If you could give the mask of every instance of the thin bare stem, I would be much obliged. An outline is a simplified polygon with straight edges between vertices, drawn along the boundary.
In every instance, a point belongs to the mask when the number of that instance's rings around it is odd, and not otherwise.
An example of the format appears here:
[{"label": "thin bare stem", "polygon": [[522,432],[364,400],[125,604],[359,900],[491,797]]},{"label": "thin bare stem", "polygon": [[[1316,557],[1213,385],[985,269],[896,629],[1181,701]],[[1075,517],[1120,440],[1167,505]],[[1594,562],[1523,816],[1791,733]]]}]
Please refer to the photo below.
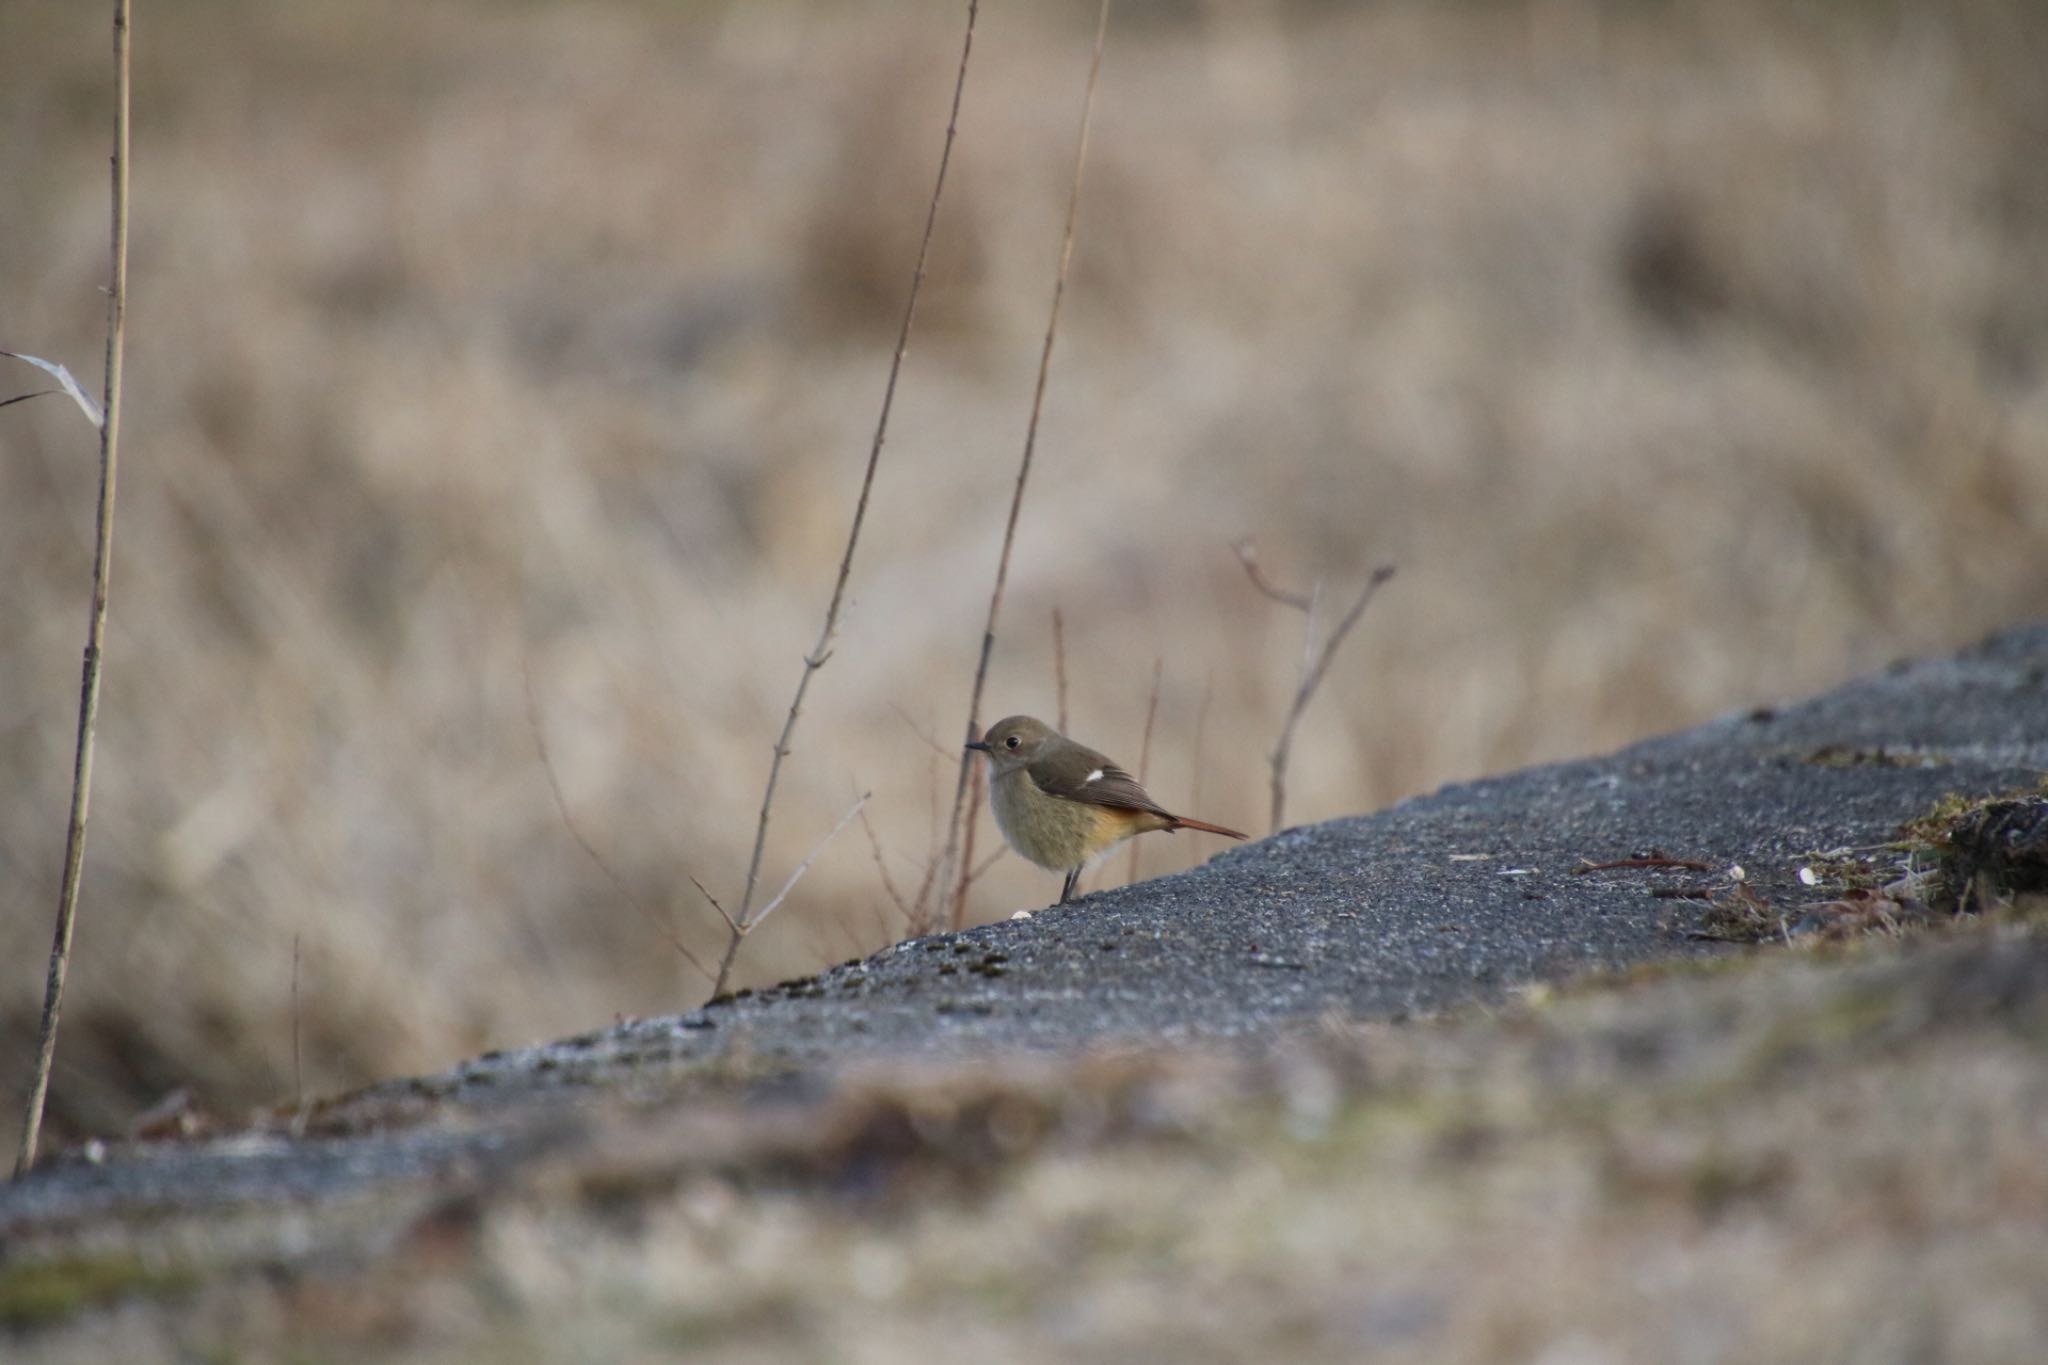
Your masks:
[{"label": "thin bare stem", "polygon": [[755,930],[785,901],[816,859],[842,830],[862,812],[872,793],[863,793],[818,842],[795,868],[777,894],[744,925],[742,936]]},{"label": "thin bare stem", "polygon": [[965,821],[958,857],[960,872],[949,898],[951,906],[950,928],[956,932],[964,927],[966,898],[973,879],[972,870],[977,832],[977,816],[986,780],[982,763],[973,763]]},{"label": "thin bare stem", "polygon": [[1205,766],[1206,725],[1213,691],[1213,672],[1205,673],[1203,688],[1196,712],[1193,730],[1193,764],[1190,793],[1190,811],[1202,811],[1202,777]]},{"label": "thin bare stem", "polygon": [[685,870],[685,875],[700,895],[718,914],[730,930],[738,931],[738,924],[732,915],[696,876]]},{"label": "thin bare stem", "polygon": [[1322,621],[1321,613],[1323,602],[1324,582],[1319,578],[1312,582],[1307,598],[1307,605],[1305,609],[1300,657],[1298,661],[1298,686],[1306,681],[1314,666],[1318,638]]},{"label": "thin bare stem", "polygon": [[292,1014],[292,1046],[294,1070],[294,1098],[295,1110],[304,1111],[304,1096],[301,1039],[300,976],[301,958],[301,934],[294,932],[292,951],[291,1004]]},{"label": "thin bare stem", "polygon": [[1063,620],[1060,610],[1056,604],[1051,611],[1057,710],[1057,730],[1064,735],[1068,728],[1068,687],[1066,665]]},{"label": "thin bare stem", "polygon": [[1266,578],[1257,562],[1254,543],[1247,538],[1232,546],[1254,587],[1272,600],[1304,612],[1310,611],[1310,599],[1307,595],[1284,590],[1273,584]]},{"label": "thin bare stem", "polygon": [[897,887],[887,867],[884,852],[871,822],[863,809],[860,820],[870,846],[874,862],[886,893],[907,927],[912,921],[911,909]]},{"label": "thin bare stem", "polygon": [[[1160,695],[1163,665],[1163,658],[1156,656],[1142,737],[1137,774],[1139,785],[1143,786],[1147,780],[1150,748]],[[1126,882],[1139,881],[1139,840],[1133,839],[1130,843]]]},{"label": "thin bare stem", "polygon": [[[1074,242],[1093,109],[1105,42],[1111,0],[1101,0],[1074,160],[1069,202],[1048,320],[1020,464],[1007,519],[969,703],[963,744],[977,738],[979,710],[995,639],[995,630],[1006,583],[1020,512],[1031,468]],[[964,921],[974,823],[977,815],[979,786],[970,780],[978,770],[974,753],[963,748],[958,763],[955,795],[940,867],[961,869],[952,891],[951,921],[956,930]]]},{"label": "thin bare stem", "polygon": [[[1342,643],[1358,622],[1369,604],[1383,585],[1396,574],[1394,565],[1383,565],[1375,568],[1359,596],[1324,643],[1321,653],[1304,684],[1304,693],[1310,697],[1320,685]],[[1301,704],[1305,708],[1306,696]]]},{"label": "thin bare stem", "polygon": [[891,710],[917,738],[939,757],[948,760],[952,758],[952,753],[942,745],[901,706],[893,701],[889,703]]},{"label": "thin bare stem", "polygon": [[714,994],[723,993],[740,945],[756,921],[752,911],[778,782],[812,678],[829,657],[884,444],[902,365],[907,353],[957,129],[978,14],[978,0],[969,0],[965,33],[937,172],[880,410],[844,552],[817,642],[807,655],[784,724],[774,746],[740,905],[714,982]]},{"label": "thin bare stem", "polygon": [[108,603],[121,407],[128,263],[131,76],[129,0],[114,0],[112,41],[115,72],[115,105],[111,170],[110,255],[105,372],[100,434],[99,491],[91,609],[83,662],[74,770],[61,891],[29,1093],[14,1171],[17,1179],[34,1165],[54,1054],[56,1036],[81,884]]},{"label": "thin bare stem", "polygon": [[1307,595],[1281,590],[1265,579],[1258,568],[1252,544],[1247,540],[1234,547],[1253,584],[1263,595],[1305,612],[1303,652],[1299,681],[1275,748],[1268,759],[1271,772],[1269,817],[1273,831],[1281,829],[1286,799],[1286,781],[1293,740],[1298,724],[1329,669],[1337,651],[1378,591],[1396,573],[1393,565],[1382,565],[1374,570],[1364,588],[1335,628],[1318,644],[1317,620],[1323,589],[1319,581]]},{"label": "thin bare stem", "polygon": [[939,870],[940,830],[940,794],[942,766],[952,760],[952,754],[934,755],[927,763],[928,801],[928,832],[926,846],[927,855],[919,887],[911,902],[913,911],[908,931],[915,934],[927,921],[926,908],[934,891]]},{"label": "thin bare stem", "polygon": [[[522,683],[529,727],[547,784],[561,821],[584,854],[604,875],[620,898],[630,905],[657,929],[685,962],[709,981],[715,975],[701,958],[684,943],[665,918],[640,899],[602,855],[578,823],[559,780],[540,715],[531,673],[522,656]],[[730,924],[732,919],[697,879],[686,872],[693,885]]]}]

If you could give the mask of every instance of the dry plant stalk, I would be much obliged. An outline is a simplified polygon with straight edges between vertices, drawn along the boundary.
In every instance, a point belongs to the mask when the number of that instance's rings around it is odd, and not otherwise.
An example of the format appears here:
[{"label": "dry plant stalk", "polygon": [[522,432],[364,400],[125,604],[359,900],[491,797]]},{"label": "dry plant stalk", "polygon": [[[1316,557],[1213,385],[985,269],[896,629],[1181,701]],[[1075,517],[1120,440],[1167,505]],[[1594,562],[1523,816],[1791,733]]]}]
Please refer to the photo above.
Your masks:
[{"label": "dry plant stalk", "polygon": [[738,951],[747,934],[778,904],[788,888],[758,914],[753,908],[774,799],[782,766],[791,751],[791,743],[810,682],[828,660],[884,443],[902,365],[907,352],[956,134],[978,14],[978,0],[969,0],[965,33],[937,172],[897,341],[846,545],[818,640],[803,660],[803,669],[781,731],[775,744],[737,915],[721,911],[731,935],[714,977],[713,996],[725,992]]},{"label": "dry plant stalk", "polygon": [[726,964],[729,968],[731,957],[741,942],[783,904],[815,860],[842,830],[862,812],[871,795],[869,791],[860,795],[827,833],[818,841],[793,870],[776,895],[749,917],[739,918],[729,915],[715,899],[711,903],[726,920],[733,937]]},{"label": "dry plant stalk", "polygon": [[1305,613],[1303,654],[1297,688],[1274,749],[1270,755],[1270,820],[1272,833],[1280,831],[1286,798],[1286,777],[1295,732],[1300,720],[1331,665],[1337,651],[1375,595],[1396,572],[1394,565],[1379,565],[1345,615],[1319,646],[1316,640],[1317,615],[1321,598],[1322,583],[1315,583],[1308,595],[1284,590],[1270,582],[1259,567],[1251,540],[1240,541],[1234,548],[1254,587],[1269,598]]},{"label": "dry plant stalk", "polygon": [[[1143,787],[1148,777],[1149,755],[1161,688],[1163,659],[1156,656],[1141,743],[1137,773],[1138,784]],[[1139,840],[1131,839],[1126,882],[1139,881]]]},{"label": "dry plant stalk", "polygon": [[1062,735],[1068,732],[1068,690],[1064,638],[1063,619],[1059,608],[1054,606],[1051,613],[1056,693],[1057,729]]},{"label": "dry plant stalk", "polygon": [[[1063,297],[1069,273],[1090,130],[1109,13],[1109,0],[1101,0],[1074,160],[1069,202],[1048,320],[1020,464],[1011,501],[970,696],[963,745],[977,738],[979,710],[995,639],[995,629],[1006,583],[1021,507],[1032,465]],[[966,895],[972,880],[973,845],[980,790],[976,754],[961,748],[954,801],[948,824],[947,843],[937,864],[947,875],[938,878],[941,894],[950,897],[950,926],[956,930],[964,924]]]},{"label": "dry plant stalk", "polygon": [[293,939],[291,993],[293,1069],[294,1077],[294,1105],[296,1110],[304,1112],[304,1095],[301,1040],[302,1036],[302,1022],[300,996],[301,935],[295,931]]},{"label": "dry plant stalk", "polygon": [[[938,861],[941,870],[938,885],[943,899],[924,928],[929,932],[948,926],[956,932],[964,926],[966,896],[973,880],[978,811],[983,797],[985,774],[972,753],[963,753],[963,775],[967,783],[963,810],[962,795],[958,787],[951,815],[952,827],[959,830],[957,851],[950,840],[947,854]],[[970,736],[979,728],[977,722],[970,718],[968,732]],[[959,870],[957,878],[953,875],[955,853]],[[978,697],[970,716],[978,712]]]},{"label": "dry plant stalk", "polygon": [[303,1137],[310,1114],[304,1093],[302,1055],[302,1017],[300,991],[301,935],[295,931],[293,938],[292,974],[291,983],[292,1041],[294,1088],[293,1116],[289,1131],[295,1140]]},{"label": "dry plant stalk", "polygon": [[[863,811],[860,820],[870,846],[873,859],[884,890],[903,921],[907,931],[912,919],[910,907],[903,897],[887,867],[883,848],[871,822]],[[887,930],[884,925],[881,930],[886,934]]]},{"label": "dry plant stalk", "polygon": [[104,391],[100,429],[99,489],[93,583],[87,642],[84,653],[73,781],[59,905],[31,1080],[14,1172],[17,1178],[33,1167],[47,1094],[81,881],[108,602],[121,404],[127,282],[130,116],[129,0],[114,0],[113,53],[115,72],[114,144],[111,161],[111,279],[109,289]]},{"label": "dry plant stalk", "polygon": [[[1204,769],[1206,727],[1213,689],[1213,673],[1205,674],[1203,688],[1196,712],[1193,730],[1193,744],[1192,771],[1189,810],[1203,810],[1202,793],[1202,776]],[[1197,852],[1194,856],[1197,862],[1200,856]]]}]

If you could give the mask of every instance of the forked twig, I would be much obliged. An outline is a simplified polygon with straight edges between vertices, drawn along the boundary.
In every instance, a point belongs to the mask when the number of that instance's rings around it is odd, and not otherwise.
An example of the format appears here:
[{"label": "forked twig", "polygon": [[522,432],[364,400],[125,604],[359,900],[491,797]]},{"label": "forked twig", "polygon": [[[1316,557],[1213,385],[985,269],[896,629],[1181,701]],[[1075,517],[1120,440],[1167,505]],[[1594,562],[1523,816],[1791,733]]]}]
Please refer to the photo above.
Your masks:
[{"label": "forked twig", "polygon": [[711,905],[731,931],[738,932],[740,927],[735,919],[697,877],[685,870],[685,876],[704,899]]},{"label": "forked twig", "polygon": [[969,0],[965,33],[937,172],[896,344],[848,538],[817,642],[803,660],[804,665],[781,732],[774,746],[739,909],[729,921],[732,931],[713,984],[713,994],[724,993],[739,947],[758,919],[752,911],[777,786],[811,679],[830,656],[850,574],[885,440],[901,369],[909,343],[957,129],[978,14],[978,0]]},{"label": "forked twig", "polygon": [[[1047,325],[1021,459],[1008,514],[967,713],[964,742],[977,738],[979,710],[995,639],[995,629],[1006,583],[1021,507],[1031,469],[1072,253],[1092,118],[1111,0],[1101,0],[1074,160],[1068,208]],[[938,864],[946,873],[959,868],[957,878],[940,877],[942,895],[950,890],[950,921],[956,929],[964,923],[974,825],[978,810],[979,784],[970,781],[978,770],[975,754],[963,748],[959,760],[954,801],[948,824],[947,842]]]},{"label": "forked twig", "polygon": [[1375,567],[1362,591],[1338,624],[1318,646],[1316,639],[1316,618],[1321,598],[1320,582],[1307,594],[1288,592],[1270,583],[1259,570],[1252,542],[1245,540],[1234,547],[1254,587],[1269,598],[1304,611],[1305,619],[1303,656],[1298,685],[1274,749],[1270,755],[1270,826],[1276,833],[1282,826],[1286,796],[1286,777],[1295,732],[1301,718],[1328,671],[1336,652],[1378,591],[1397,572],[1392,564]]},{"label": "forked twig", "polygon": [[73,939],[82,874],[108,603],[121,408],[128,260],[131,73],[129,30],[131,0],[114,0],[112,45],[115,70],[115,105],[111,173],[110,254],[104,396],[101,408],[97,524],[88,636],[84,651],[73,778],[60,897],[30,1085],[14,1170],[18,1178],[34,1165],[52,1065],[63,991]]}]

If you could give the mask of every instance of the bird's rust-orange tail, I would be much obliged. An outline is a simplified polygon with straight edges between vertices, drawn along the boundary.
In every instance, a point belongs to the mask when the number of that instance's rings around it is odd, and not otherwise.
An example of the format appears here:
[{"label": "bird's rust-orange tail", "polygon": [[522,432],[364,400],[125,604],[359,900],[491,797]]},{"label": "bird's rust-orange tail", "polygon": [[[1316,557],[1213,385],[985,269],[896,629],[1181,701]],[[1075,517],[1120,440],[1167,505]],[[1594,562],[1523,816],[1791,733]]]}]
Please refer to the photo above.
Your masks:
[{"label": "bird's rust-orange tail", "polygon": [[1173,817],[1172,829],[1189,829],[1211,833],[1239,840],[1248,839],[1248,835],[1240,831],[1203,821],[1186,817]]}]

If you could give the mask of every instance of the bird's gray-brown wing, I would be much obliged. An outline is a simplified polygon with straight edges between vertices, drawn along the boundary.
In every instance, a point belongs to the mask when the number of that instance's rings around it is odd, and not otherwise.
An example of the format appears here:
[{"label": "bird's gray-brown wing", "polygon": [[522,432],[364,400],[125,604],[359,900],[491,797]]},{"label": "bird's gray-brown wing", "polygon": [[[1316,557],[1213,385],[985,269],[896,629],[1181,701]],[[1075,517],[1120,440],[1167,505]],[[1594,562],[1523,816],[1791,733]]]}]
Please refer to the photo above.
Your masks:
[{"label": "bird's gray-brown wing", "polygon": [[1104,756],[1077,746],[1069,746],[1056,760],[1031,764],[1027,771],[1034,785],[1050,795],[1097,805],[1148,812],[1170,820],[1176,818],[1156,803],[1132,775]]}]

